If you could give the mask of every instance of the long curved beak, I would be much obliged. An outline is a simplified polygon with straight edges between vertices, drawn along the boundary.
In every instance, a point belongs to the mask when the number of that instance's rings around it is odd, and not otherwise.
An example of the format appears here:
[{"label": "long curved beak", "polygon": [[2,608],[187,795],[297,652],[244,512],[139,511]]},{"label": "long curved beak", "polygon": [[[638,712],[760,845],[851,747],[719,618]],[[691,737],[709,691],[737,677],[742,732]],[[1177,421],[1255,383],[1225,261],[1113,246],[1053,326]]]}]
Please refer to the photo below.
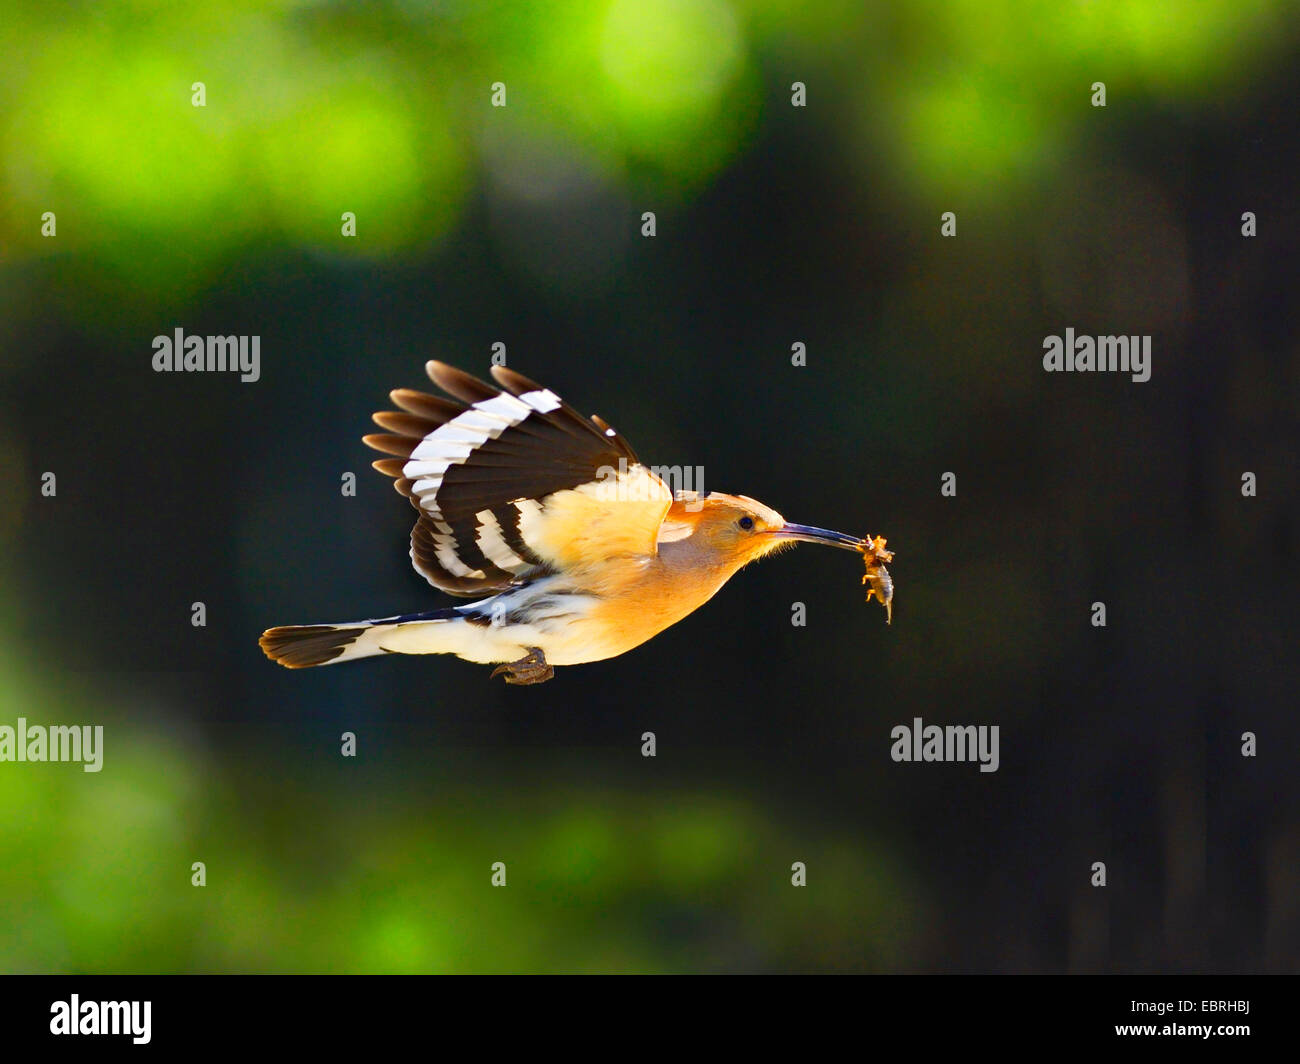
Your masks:
[{"label": "long curved beak", "polygon": [[765,534],[781,538],[822,544],[860,552],[865,543],[862,539],[838,532],[802,525],[786,523],[779,529],[771,530]]}]

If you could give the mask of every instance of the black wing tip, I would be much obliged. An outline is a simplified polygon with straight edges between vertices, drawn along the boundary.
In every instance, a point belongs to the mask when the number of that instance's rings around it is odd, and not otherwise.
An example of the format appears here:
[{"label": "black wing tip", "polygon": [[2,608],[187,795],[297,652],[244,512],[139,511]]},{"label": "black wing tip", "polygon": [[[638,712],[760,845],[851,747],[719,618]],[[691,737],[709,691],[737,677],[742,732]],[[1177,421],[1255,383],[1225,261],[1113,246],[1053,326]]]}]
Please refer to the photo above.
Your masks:
[{"label": "black wing tip", "polygon": [[464,406],[459,403],[410,388],[396,388],[389,391],[389,399],[404,411],[433,421],[439,424],[444,423],[463,412]]},{"label": "black wing tip", "polygon": [[506,392],[516,396],[529,392],[545,390],[542,385],[505,366],[493,365],[490,370],[491,376]]},{"label": "black wing tip", "polygon": [[464,371],[438,360],[431,360],[426,363],[425,370],[432,382],[449,395],[462,402],[469,404],[495,397],[499,393],[499,389]]},{"label": "black wing tip", "polygon": [[362,436],[362,442],[372,449],[388,455],[392,455],[404,460],[408,458],[420,441],[411,437],[379,433]]},{"label": "black wing tip", "polygon": [[287,668],[304,668],[325,664],[339,657],[364,629],[360,628],[343,628],[330,625],[282,626],[266,630],[259,639],[259,645],[268,658]]}]

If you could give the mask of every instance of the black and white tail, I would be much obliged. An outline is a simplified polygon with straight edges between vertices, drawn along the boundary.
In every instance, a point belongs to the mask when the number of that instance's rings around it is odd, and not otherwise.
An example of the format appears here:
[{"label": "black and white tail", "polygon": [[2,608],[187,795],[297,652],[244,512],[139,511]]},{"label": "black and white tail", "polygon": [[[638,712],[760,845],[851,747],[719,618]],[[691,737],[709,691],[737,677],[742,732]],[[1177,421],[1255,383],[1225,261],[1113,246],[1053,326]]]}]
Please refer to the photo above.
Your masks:
[{"label": "black and white tail", "polygon": [[288,668],[302,668],[335,663],[394,652],[384,646],[400,629],[406,642],[410,642],[411,629],[419,629],[420,643],[428,646],[427,652],[440,652],[434,631],[454,621],[468,619],[463,608],[448,608],[429,612],[369,621],[338,624],[275,627],[264,632],[258,642],[268,658]]}]

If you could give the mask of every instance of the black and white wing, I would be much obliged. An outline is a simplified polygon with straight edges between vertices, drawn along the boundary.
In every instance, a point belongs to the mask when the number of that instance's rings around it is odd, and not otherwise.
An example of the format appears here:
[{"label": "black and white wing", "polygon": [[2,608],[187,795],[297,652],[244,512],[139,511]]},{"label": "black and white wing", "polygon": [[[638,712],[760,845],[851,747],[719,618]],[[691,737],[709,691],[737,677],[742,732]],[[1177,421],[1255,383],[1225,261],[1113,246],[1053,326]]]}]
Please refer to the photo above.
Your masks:
[{"label": "black and white wing", "polygon": [[443,363],[431,360],[425,367],[431,380],[458,402],[403,388],[389,394],[401,411],[376,413],[373,420],[390,433],[363,437],[368,446],[395,457],[374,462],[375,469],[395,478],[395,488],[410,499],[420,515],[411,537],[411,557],[416,570],[437,588],[462,597],[488,594],[582,562],[586,558],[624,552],[653,553],[660,524],[674,498],[665,483],[639,463],[629,444],[602,419],[584,417],[552,392],[504,366],[491,368],[500,389]]}]

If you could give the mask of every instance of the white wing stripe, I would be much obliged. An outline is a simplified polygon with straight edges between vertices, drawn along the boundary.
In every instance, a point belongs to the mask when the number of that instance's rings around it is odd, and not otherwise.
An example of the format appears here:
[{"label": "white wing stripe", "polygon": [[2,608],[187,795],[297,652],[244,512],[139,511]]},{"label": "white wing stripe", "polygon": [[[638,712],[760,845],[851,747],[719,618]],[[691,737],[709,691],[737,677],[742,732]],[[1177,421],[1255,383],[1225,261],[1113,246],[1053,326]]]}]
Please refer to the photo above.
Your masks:
[{"label": "white wing stripe", "polygon": [[484,441],[480,440],[474,442],[447,440],[431,440],[426,442],[433,445],[421,449],[425,452],[417,457],[413,451],[412,460],[416,462],[423,459],[433,459],[464,460]]},{"label": "white wing stripe", "polygon": [[434,520],[434,525],[437,530],[432,536],[435,544],[435,556],[445,569],[454,576],[481,579],[486,575],[480,570],[472,569],[463,563],[455,551],[456,541],[452,528],[443,521]]},{"label": "white wing stripe", "polygon": [[520,499],[511,503],[519,513],[518,523],[521,539],[532,550],[536,551],[536,545],[539,540],[538,532],[541,523],[544,519],[542,506],[536,500],[526,499]]},{"label": "white wing stripe", "polygon": [[[532,412],[532,408],[515,397],[504,392],[494,397],[474,404],[471,409],[502,418],[510,425],[517,424],[526,418]],[[449,424],[452,423],[465,415],[461,414]]]},{"label": "white wing stripe", "polygon": [[[422,441],[417,449],[425,449],[430,445],[442,445],[450,443],[467,443],[477,446],[487,441],[492,435],[479,429],[448,423],[440,427]],[[414,451],[411,456],[416,456]]]},{"label": "white wing stripe", "polygon": [[447,454],[449,449],[458,445],[463,446],[467,444],[472,448],[481,445],[489,437],[480,433],[470,436],[466,433],[445,431],[454,423],[450,423],[440,427],[419,443],[411,455],[412,460],[430,457],[437,457]]},{"label": "white wing stripe", "polygon": [[541,413],[547,413],[559,408],[563,403],[556,394],[547,389],[524,393],[519,398],[533,409]]},{"label": "white wing stripe", "polygon": [[501,527],[494,513],[489,509],[478,512],[475,516],[480,526],[477,533],[476,541],[484,556],[498,567],[512,573],[519,574],[532,568],[527,562],[511,549],[504,539]]},{"label": "white wing stripe", "polygon": [[[520,398],[504,393],[476,403],[430,433],[416,446],[402,470],[402,477],[414,481],[411,490],[420,501],[421,509],[437,514],[435,499],[447,470],[452,464],[464,464],[478,447],[522,422],[534,412],[547,413],[561,406],[560,399],[547,389],[526,393]],[[440,552],[438,558],[447,564]]]},{"label": "white wing stripe", "polygon": [[404,473],[411,479],[417,479],[421,477],[438,476],[440,477],[453,462],[452,456],[445,456],[431,455],[422,459],[409,461],[404,468]]},{"label": "white wing stripe", "polygon": [[481,429],[491,434],[498,434],[511,424],[515,423],[515,419],[505,413],[484,409],[485,404],[491,401],[485,400],[466,409],[453,420],[476,429]]}]

